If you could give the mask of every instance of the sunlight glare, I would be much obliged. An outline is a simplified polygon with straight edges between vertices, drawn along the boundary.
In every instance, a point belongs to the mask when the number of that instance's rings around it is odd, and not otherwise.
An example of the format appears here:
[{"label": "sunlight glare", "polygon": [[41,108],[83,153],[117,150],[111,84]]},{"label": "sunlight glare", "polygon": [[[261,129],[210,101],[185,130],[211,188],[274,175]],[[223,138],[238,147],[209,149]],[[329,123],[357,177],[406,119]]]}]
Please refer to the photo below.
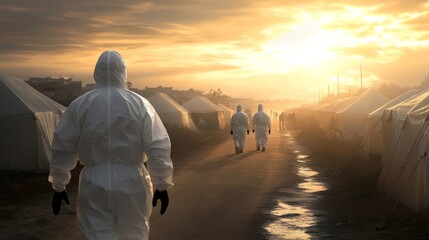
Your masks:
[{"label": "sunlight glare", "polygon": [[298,25],[292,28],[291,31],[284,33],[277,38],[261,45],[263,55],[267,63],[276,68],[272,70],[283,72],[286,70],[317,64],[335,55],[330,49],[336,43],[337,35],[335,32],[322,29],[319,24],[313,21],[309,21]]}]

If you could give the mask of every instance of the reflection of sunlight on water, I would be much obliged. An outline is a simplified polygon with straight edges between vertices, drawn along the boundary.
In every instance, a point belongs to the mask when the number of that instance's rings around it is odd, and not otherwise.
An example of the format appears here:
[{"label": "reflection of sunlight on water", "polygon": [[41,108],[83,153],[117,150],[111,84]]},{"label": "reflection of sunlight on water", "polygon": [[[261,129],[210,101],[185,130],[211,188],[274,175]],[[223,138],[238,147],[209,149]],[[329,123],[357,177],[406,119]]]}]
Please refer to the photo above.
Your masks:
[{"label": "reflection of sunlight on water", "polygon": [[297,190],[295,189],[288,188],[281,192],[288,194],[288,198],[278,202],[274,209],[269,212],[274,217],[273,221],[269,223],[264,227],[269,235],[268,239],[272,240],[289,239],[308,239],[312,238],[309,230],[317,223],[317,218],[311,208],[308,208],[309,204],[316,199],[314,193],[327,190],[327,188],[323,183],[318,181],[316,177],[319,173],[306,166],[307,161],[309,161],[309,155],[299,154],[301,152],[297,150],[293,153],[298,154],[296,160],[299,164],[299,166],[297,166],[298,176],[302,177],[302,181],[297,185],[299,196],[297,199],[289,197]]},{"label": "reflection of sunlight on water", "polygon": [[318,173],[318,172],[311,169],[307,167],[299,167],[298,170],[298,175],[304,177],[304,182],[298,184],[298,188],[299,188],[303,190],[308,193],[313,193],[323,191],[327,190],[326,189],[325,185],[323,183],[319,182],[312,178],[313,177],[319,174]]},{"label": "reflection of sunlight on water", "polygon": [[321,191],[325,191],[326,189],[326,188],[323,183],[319,182],[315,182],[311,179],[305,179],[306,181],[299,184],[298,185],[299,188],[304,190],[304,192],[311,193],[319,192]]},{"label": "reflection of sunlight on water", "polygon": [[314,171],[307,167],[299,167],[298,170],[298,174],[303,177],[312,177],[318,174],[318,172]]},{"label": "reflection of sunlight on water", "polygon": [[310,235],[305,232],[306,228],[311,226],[315,224],[315,219],[313,213],[307,209],[299,206],[295,206],[289,205],[279,201],[277,207],[270,212],[274,216],[278,217],[275,221],[266,226],[265,229],[274,237],[269,239],[309,239]]}]

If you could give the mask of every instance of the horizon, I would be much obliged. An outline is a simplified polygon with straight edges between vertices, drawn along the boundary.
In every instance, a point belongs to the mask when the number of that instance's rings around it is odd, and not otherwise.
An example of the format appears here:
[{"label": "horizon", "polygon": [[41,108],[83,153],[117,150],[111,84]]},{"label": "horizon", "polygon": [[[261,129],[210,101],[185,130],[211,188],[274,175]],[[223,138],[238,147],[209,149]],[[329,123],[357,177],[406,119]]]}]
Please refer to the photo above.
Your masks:
[{"label": "horizon", "polygon": [[341,92],[360,87],[362,70],[363,87],[379,86],[384,83],[392,83],[402,86],[414,86],[422,82],[428,74],[429,32],[425,25],[429,16],[429,1],[397,1],[391,0],[375,4],[370,1],[348,1],[325,3],[318,1],[259,1],[255,3],[241,0],[225,3],[209,0],[199,1],[195,0],[181,1],[179,5],[174,1],[136,1],[127,0],[120,3],[113,1],[103,1],[71,3],[61,2],[37,2],[17,3],[13,1],[0,1],[0,29],[3,37],[0,41],[0,73],[26,79],[35,76],[70,76],[85,83],[93,83],[92,76],[95,64],[102,51],[109,49],[117,50],[124,57],[127,64],[129,80],[137,88],[164,86],[171,86],[176,89],[197,89],[205,92],[220,88],[225,94],[238,98],[248,98],[272,100],[295,99],[302,100],[318,99],[319,94],[326,95],[328,87],[336,91],[338,78]]}]

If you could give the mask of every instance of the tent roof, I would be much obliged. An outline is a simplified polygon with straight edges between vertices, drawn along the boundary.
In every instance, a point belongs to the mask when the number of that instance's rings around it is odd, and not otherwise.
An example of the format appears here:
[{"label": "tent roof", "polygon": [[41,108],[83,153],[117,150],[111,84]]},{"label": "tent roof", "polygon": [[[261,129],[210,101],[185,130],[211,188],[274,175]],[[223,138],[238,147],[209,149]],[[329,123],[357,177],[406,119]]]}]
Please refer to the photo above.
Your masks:
[{"label": "tent roof", "polygon": [[398,110],[405,113],[411,112],[413,108],[417,107],[419,105],[428,105],[429,103],[429,90],[425,90],[425,91],[419,93],[409,98],[404,101],[390,107],[385,110]]},{"label": "tent roof", "polygon": [[54,101],[41,93],[22,80],[14,77],[6,76],[0,76],[0,114],[10,114],[36,112],[64,112],[66,108],[60,104]]},{"label": "tent roof", "polygon": [[338,113],[343,114],[368,114],[372,112],[376,109],[385,104],[389,101],[389,99],[379,92],[371,88],[366,90],[363,93],[356,97],[354,101],[349,105],[345,108],[339,111],[338,112]]},{"label": "tent roof", "polygon": [[369,114],[369,116],[382,116],[383,113],[385,109],[387,109],[391,107],[407,100],[408,99],[410,99],[418,94],[421,91],[418,89],[412,89],[408,91],[399,96],[388,102],[384,105],[374,111]]},{"label": "tent roof", "polygon": [[169,113],[170,112],[184,112],[188,113],[188,111],[183,107],[173,100],[171,97],[164,93],[157,93],[148,99],[152,105],[153,105],[157,112]]},{"label": "tent roof", "polygon": [[186,109],[190,112],[199,113],[219,112],[223,112],[223,109],[216,105],[206,98],[201,96],[195,96],[190,100],[184,103],[183,106]]},{"label": "tent roof", "polygon": [[224,110],[224,111],[228,111],[231,115],[234,114],[234,110],[226,106],[221,103],[218,103],[217,106],[218,106]]},{"label": "tent roof", "polygon": [[405,119],[406,115],[410,113],[412,113],[415,115],[429,112],[429,89],[426,89],[426,90],[402,102],[387,109],[387,110],[391,111],[395,111],[399,113],[399,118],[401,119]]},{"label": "tent roof", "polygon": [[316,110],[320,111],[331,112],[335,112],[340,111],[348,106],[353,102],[356,97],[346,97],[348,98],[344,98],[338,99],[330,103],[319,106],[321,107]]}]

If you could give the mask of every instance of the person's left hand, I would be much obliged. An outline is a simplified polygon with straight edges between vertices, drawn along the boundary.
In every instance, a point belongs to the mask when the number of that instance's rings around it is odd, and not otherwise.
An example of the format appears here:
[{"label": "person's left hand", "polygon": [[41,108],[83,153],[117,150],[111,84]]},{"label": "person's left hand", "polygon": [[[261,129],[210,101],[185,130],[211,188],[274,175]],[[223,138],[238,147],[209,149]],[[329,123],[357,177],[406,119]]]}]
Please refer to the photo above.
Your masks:
[{"label": "person's left hand", "polygon": [[270,128],[268,131],[268,134],[272,133],[271,132]]},{"label": "person's left hand", "polygon": [[247,131],[247,135],[249,135],[250,131],[248,129]]},{"label": "person's left hand", "polygon": [[233,130],[232,131],[231,129],[230,134],[233,135]]},{"label": "person's left hand", "polygon": [[161,206],[160,213],[162,216],[166,211],[168,207],[169,203],[169,199],[168,195],[167,190],[161,191],[155,190],[155,191],[152,202],[152,206],[155,207],[156,207],[158,198],[161,202]]}]

